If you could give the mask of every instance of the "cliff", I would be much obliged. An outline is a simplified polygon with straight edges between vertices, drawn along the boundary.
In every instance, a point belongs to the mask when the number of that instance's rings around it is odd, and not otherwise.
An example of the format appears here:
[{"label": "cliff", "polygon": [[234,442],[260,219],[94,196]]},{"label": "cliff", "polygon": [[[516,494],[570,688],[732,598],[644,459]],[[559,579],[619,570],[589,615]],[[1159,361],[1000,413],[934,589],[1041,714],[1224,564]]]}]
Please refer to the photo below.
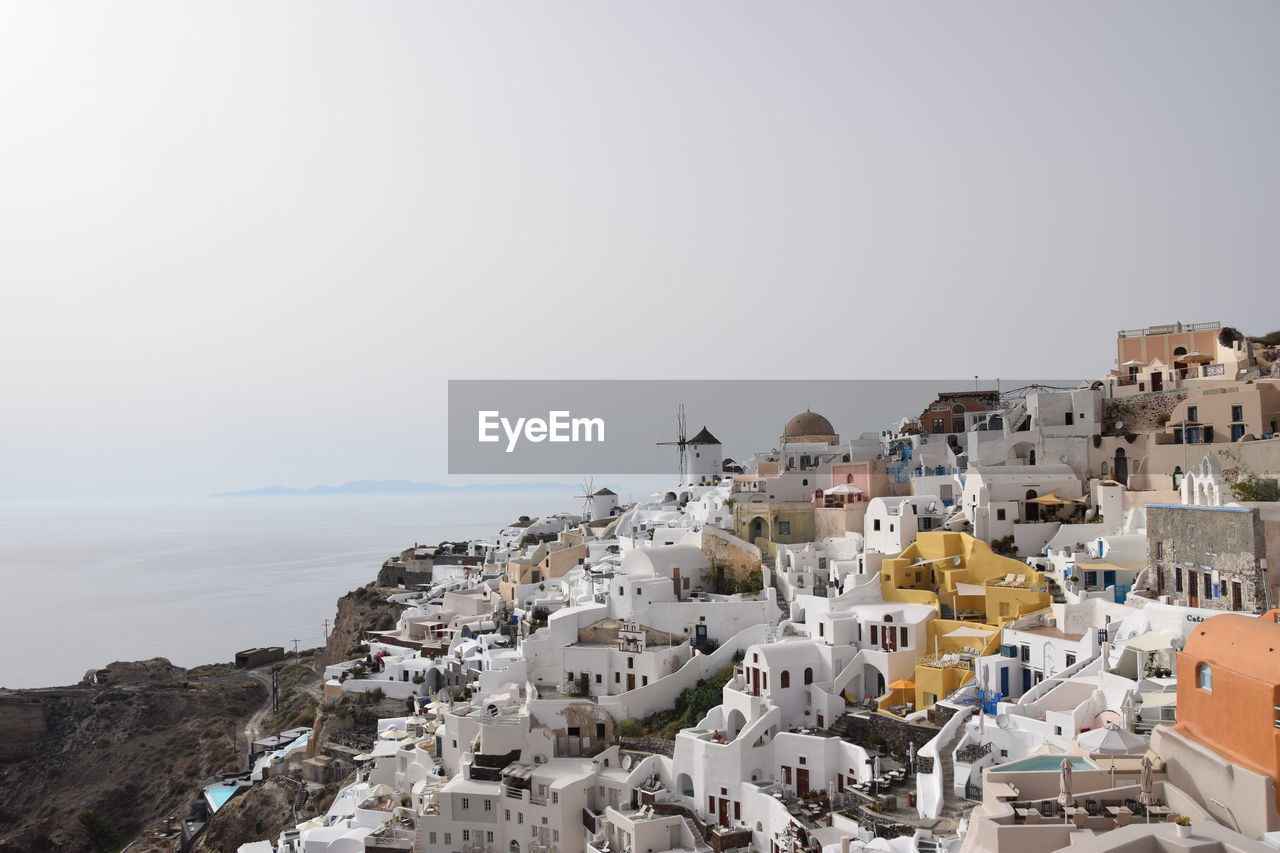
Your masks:
[{"label": "cliff", "polygon": [[320,668],[351,659],[364,654],[358,647],[363,643],[366,632],[393,629],[404,607],[386,601],[388,596],[402,590],[382,588],[370,583],[339,598],[334,625],[326,645],[320,654]]},{"label": "cliff", "polygon": [[161,660],[110,664],[108,683],[0,692],[0,851],[85,851],[95,849],[80,815],[90,811],[97,836],[127,840],[145,827],[172,814],[182,814],[201,783],[213,774],[239,768],[245,746],[241,733],[246,721],[269,699],[267,687],[253,676],[224,665],[183,670]]}]

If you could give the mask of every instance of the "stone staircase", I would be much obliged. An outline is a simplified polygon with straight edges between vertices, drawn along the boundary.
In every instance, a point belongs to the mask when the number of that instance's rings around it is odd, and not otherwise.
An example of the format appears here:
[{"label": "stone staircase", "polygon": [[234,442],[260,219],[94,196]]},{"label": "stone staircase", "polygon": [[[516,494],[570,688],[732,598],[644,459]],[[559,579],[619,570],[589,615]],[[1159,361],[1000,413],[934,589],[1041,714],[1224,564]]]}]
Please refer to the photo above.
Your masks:
[{"label": "stone staircase", "polygon": [[953,754],[966,730],[963,725],[957,728],[956,733],[947,744],[943,745],[939,750],[939,768],[942,778],[943,806],[939,817],[956,818],[963,815],[971,808],[971,804],[967,804],[964,800],[955,796],[954,791],[955,771]]},{"label": "stone staircase", "polygon": [[1048,591],[1054,603],[1061,604],[1065,604],[1067,601],[1063,590],[1056,578],[1046,573],[1044,576],[1047,582],[1048,587]]}]

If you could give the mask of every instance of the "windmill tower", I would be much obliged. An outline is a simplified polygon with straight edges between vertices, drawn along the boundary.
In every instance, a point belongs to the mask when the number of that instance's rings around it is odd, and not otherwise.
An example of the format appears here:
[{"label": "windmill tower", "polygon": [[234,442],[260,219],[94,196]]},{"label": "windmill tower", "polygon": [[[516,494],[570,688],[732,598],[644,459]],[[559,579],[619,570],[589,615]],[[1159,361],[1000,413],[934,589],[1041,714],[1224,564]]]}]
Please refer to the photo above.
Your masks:
[{"label": "windmill tower", "polygon": [[684,405],[680,404],[678,409],[677,420],[677,439],[673,441],[658,442],[657,446],[676,446],[678,450],[678,469],[683,479],[685,472],[685,465],[688,446]]},{"label": "windmill tower", "polygon": [[582,483],[583,491],[578,497],[583,499],[582,512],[583,523],[613,516],[618,506],[618,495],[608,488],[595,489],[593,479],[589,478]]}]

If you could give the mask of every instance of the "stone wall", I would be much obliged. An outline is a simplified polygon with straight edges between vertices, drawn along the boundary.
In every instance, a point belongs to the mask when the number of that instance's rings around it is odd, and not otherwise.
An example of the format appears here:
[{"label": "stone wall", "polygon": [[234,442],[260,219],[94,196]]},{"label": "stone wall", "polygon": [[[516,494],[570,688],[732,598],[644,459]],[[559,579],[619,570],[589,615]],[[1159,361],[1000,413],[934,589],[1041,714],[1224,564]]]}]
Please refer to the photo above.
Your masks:
[{"label": "stone wall", "polygon": [[[1148,563],[1164,580],[1164,593],[1174,600],[1191,598],[1190,582],[1193,576],[1197,586],[1197,607],[1228,611],[1232,610],[1232,584],[1240,583],[1242,612],[1262,613],[1267,609],[1266,575],[1259,565],[1266,552],[1263,523],[1254,509],[1169,506],[1147,506]],[[1205,597],[1203,577],[1217,571],[1220,595]],[[1182,574],[1182,589],[1178,591],[1177,570]]]},{"label": "stone wall", "polygon": [[726,576],[736,579],[740,579],[762,569],[762,554],[760,548],[727,531],[706,524],[702,530],[701,549],[713,564],[719,563],[725,566]]}]

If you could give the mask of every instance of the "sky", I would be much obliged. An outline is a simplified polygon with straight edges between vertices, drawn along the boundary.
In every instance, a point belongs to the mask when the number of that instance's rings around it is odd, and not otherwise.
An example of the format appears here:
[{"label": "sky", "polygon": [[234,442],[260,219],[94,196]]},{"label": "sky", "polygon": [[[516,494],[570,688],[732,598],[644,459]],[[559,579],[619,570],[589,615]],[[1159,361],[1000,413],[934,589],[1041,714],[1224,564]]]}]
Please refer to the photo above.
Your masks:
[{"label": "sky", "polygon": [[1280,327],[1275,291],[1280,213],[1280,5],[1269,2],[662,2],[628,3],[48,2],[0,3],[0,495],[12,498],[180,496],[272,485],[392,478],[447,481],[444,395],[448,378],[941,378],[1098,375],[1113,367],[1115,330],[1171,322],[1223,321],[1255,335]]}]

